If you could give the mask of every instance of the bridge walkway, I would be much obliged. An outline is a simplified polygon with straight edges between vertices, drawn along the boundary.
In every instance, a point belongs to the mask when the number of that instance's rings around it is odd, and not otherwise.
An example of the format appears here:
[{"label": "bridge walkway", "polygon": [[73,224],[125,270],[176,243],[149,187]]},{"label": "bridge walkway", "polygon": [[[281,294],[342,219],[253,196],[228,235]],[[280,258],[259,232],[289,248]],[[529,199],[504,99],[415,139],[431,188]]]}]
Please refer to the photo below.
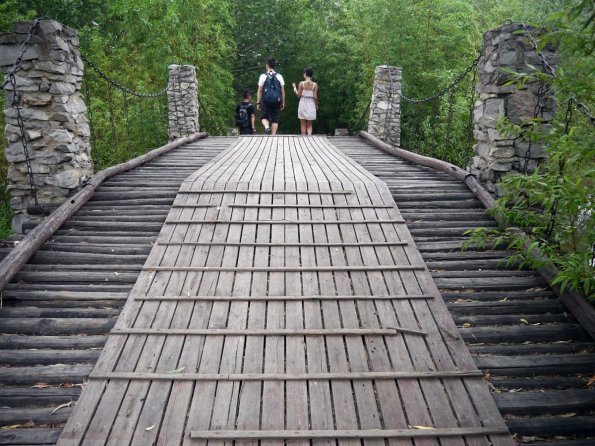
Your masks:
[{"label": "bridge walkway", "polygon": [[82,394],[57,444],[203,444],[207,441],[266,441],[272,444],[313,441],[378,444],[387,439],[393,444],[511,444],[511,439],[492,398],[461,337],[386,185],[347,157],[322,137],[246,137],[184,181],[163,227]]}]

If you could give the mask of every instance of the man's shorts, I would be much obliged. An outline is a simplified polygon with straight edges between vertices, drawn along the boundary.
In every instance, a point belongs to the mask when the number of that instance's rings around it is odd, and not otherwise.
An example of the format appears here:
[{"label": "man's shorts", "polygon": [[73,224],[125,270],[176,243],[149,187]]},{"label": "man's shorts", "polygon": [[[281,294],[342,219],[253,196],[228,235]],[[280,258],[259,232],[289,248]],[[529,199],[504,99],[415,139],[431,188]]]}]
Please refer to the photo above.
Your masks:
[{"label": "man's shorts", "polygon": [[263,102],[261,112],[261,119],[266,119],[271,123],[279,123],[280,119],[280,106],[267,108]]}]

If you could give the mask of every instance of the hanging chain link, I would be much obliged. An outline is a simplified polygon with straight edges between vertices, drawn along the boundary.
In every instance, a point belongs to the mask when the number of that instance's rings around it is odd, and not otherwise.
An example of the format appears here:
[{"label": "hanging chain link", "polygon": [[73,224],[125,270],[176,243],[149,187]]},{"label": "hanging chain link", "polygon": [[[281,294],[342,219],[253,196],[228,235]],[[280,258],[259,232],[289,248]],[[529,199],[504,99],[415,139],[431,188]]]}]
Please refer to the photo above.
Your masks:
[{"label": "hanging chain link", "polygon": [[442,89],[438,91],[433,95],[420,99],[409,98],[401,93],[398,93],[401,98],[406,101],[412,103],[419,103],[430,102],[443,96],[448,92],[455,89],[459,83],[463,81],[468,74],[474,70],[477,66],[483,53],[480,53],[477,57],[467,69],[459,74],[449,85]]},{"label": "hanging chain link", "polygon": [[119,90],[124,93],[140,98],[152,98],[160,96],[167,94],[168,85],[164,89],[154,93],[143,93],[135,91],[127,87],[112,79],[106,74],[95,64],[91,61],[85,56],[81,54],[83,61],[88,65],[103,79],[109,84],[113,87]]},{"label": "hanging chain link", "polygon": [[11,69],[8,73],[2,85],[2,90],[9,84],[12,91],[12,97],[11,106],[15,108],[17,124],[19,131],[24,154],[31,194],[34,200],[35,206],[40,209],[36,185],[30,157],[27,137],[23,117],[21,113],[21,104],[22,96],[18,89],[16,75],[17,71],[22,68],[22,60],[25,53],[29,47],[30,42],[37,29],[40,22],[46,18],[36,18],[27,33],[27,36],[20,49],[17,57]]},{"label": "hanging chain link", "polygon": [[473,76],[471,82],[470,90],[469,95],[469,114],[467,126],[468,139],[467,144],[467,150],[471,152],[473,147],[474,121],[475,98],[476,92],[477,78],[478,72],[477,65],[473,71]]},{"label": "hanging chain link", "polygon": [[556,71],[547,60],[544,55],[541,51],[539,51],[537,43],[535,39],[531,33],[529,27],[523,22],[521,25],[525,34],[529,39],[533,48],[536,52],[539,59],[545,71],[551,76],[556,77]]},{"label": "hanging chain link", "polygon": [[[558,78],[556,71],[547,60],[544,54],[538,49],[538,45],[529,28],[525,23],[520,23],[526,35],[529,39],[533,48],[535,51],[546,73],[555,78]],[[573,96],[569,100],[570,102],[574,102],[578,111],[589,119],[591,124],[595,126],[595,116],[591,115],[590,111],[586,105],[582,103],[577,101]]]},{"label": "hanging chain link", "polygon": [[25,53],[29,46],[30,41],[33,36],[36,32],[38,26],[40,22],[47,19],[46,17],[42,17],[34,20],[33,24],[29,29],[25,40],[21,46],[17,57],[10,71],[6,74],[6,78],[2,84],[2,86],[0,89],[4,89],[6,85],[10,82],[10,78],[15,76],[16,72],[21,68],[22,60]]}]

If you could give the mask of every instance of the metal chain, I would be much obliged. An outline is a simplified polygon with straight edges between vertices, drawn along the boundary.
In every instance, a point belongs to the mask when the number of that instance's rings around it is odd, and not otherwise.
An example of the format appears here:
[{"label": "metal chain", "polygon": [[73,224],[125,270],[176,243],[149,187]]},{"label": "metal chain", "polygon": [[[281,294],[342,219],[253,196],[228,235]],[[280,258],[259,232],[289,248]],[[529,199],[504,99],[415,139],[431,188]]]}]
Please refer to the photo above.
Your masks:
[{"label": "metal chain", "polygon": [[111,139],[113,147],[114,153],[119,154],[117,139],[115,124],[115,118],[114,113],[113,102],[112,85],[108,83],[108,101],[109,115],[111,135]]},{"label": "metal chain", "polygon": [[[533,123],[541,113],[541,101],[544,95],[549,89],[547,89],[545,81],[541,80],[539,84],[539,88],[537,92],[537,101],[534,108],[533,117]],[[532,146],[532,142],[529,138],[527,150],[524,155],[524,162],[522,170],[523,173],[527,173],[528,165],[530,158]]]},{"label": "metal chain", "polygon": [[541,51],[538,50],[538,46],[533,36],[530,31],[529,27],[524,23],[520,23],[526,35],[529,39],[533,47],[536,52],[541,63],[545,71],[550,75],[554,77],[557,77],[555,69],[551,66]]},{"label": "metal chain", "polygon": [[476,68],[483,53],[482,51],[467,69],[461,73],[446,87],[438,91],[434,95],[424,98],[420,99],[416,99],[410,98],[406,96],[401,93],[398,93],[402,99],[408,102],[415,103],[419,103],[430,102],[441,97],[451,90],[455,89],[458,84],[472,71]]},{"label": "metal chain", "polygon": [[127,87],[112,79],[108,76],[95,64],[91,61],[85,56],[81,54],[81,56],[84,62],[96,71],[98,75],[115,88],[123,92],[139,98],[150,98],[157,97],[163,95],[167,93],[167,85],[163,90],[153,93],[143,93],[135,91]]},{"label": "metal chain", "polygon": [[3,90],[7,84],[11,84],[12,94],[12,101],[11,106],[15,108],[16,112],[16,118],[21,138],[27,171],[31,194],[33,198],[36,207],[40,208],[35,180],[30,157],[28,143],[25,128],[25,124],[21,112],[21,95],[18,90],[16,79],[16,73],[22,66],[22,59],[29,45],[29,43],[36,31],[40,22],[46,18],[37,18],[29,29],[25,40],[19,49],[19,53],[14,63],[12,68],[8,73],[2,85]]},{"label": "metal chain", "polygon": [[6,75],[6,77],[0,89],[4,89],[7,84],[11,82],[10,78],[15,76],[16,72],[21,68],[22,59],[29,45],[31,39],[35,33],[40,22],[47,19],[46,17],[42,17],[34,20],[33,24],[29,29],[25,40],[22,44],[17,57],[10,71]]},{"label": "metal chain", "polygon": [[470,151],[472,150],[473,142],[474,118],[475,98],[478,70],[476,66],[476,68],[473,72],[469,96],[469,110],[468,127],[467,131],[468,135],[467,150]]},{"label": "metal chain", "polygon": [[[525,24],[521,23],[522,27],[530,41],[533,48],[536,52],[541,63],[544,69],[547,73],[553,77],[558,78],[556,71],[547,60],[543,53],[539,51],[537,43],[530,31],[529,27]],[[570,98],[576,103],[576,107],[578,111],[589,119],[592,125],[595,125],[595,117],[590,113],[588,107],[584,104],[579,102],[574,98]]]},{"label": "metal chain", "polygon": [[89,119],[89,125],[91,140],[91,146],[93,151],[96,152],[97,148],[97,139],[94,126],[92,110],[91,97],[88,74],[85,74],[84,84],[85,86],[85,96],[87,108]]},{"label": "metal chain", "polygon": [[452,129],[453,116],[455,103],[455,95],[456,89],[451,89],[449,97],[449,106],[447,118],[447,127],[444,140],[444,148],[450,143],[450,137]]}]

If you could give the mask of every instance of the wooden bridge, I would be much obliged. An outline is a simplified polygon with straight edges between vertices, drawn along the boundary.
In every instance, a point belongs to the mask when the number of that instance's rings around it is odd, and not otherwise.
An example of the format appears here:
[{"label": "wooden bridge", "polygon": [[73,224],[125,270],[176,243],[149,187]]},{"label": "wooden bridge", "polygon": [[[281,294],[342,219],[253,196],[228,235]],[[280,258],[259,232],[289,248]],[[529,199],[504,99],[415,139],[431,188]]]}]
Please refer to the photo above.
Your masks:
[{"label": "wooden bridge", "polygon": [[501,260],[508,254],[503,250],[460,249],[465,229],[495,226],[468,187],[446,175],[399,159],[358,138],[283,137],[208,138],[181,147],[105,182],[88,202],[57,231],[3,291],[0,383],[1,421],[0,444],[204,444],[209,441],[369,444],[513,444],[509,431],[527,440],[552,437],[541,444],[591,445],[595,434],[592,338],[566,310],[538,272],[506,269]]}]

